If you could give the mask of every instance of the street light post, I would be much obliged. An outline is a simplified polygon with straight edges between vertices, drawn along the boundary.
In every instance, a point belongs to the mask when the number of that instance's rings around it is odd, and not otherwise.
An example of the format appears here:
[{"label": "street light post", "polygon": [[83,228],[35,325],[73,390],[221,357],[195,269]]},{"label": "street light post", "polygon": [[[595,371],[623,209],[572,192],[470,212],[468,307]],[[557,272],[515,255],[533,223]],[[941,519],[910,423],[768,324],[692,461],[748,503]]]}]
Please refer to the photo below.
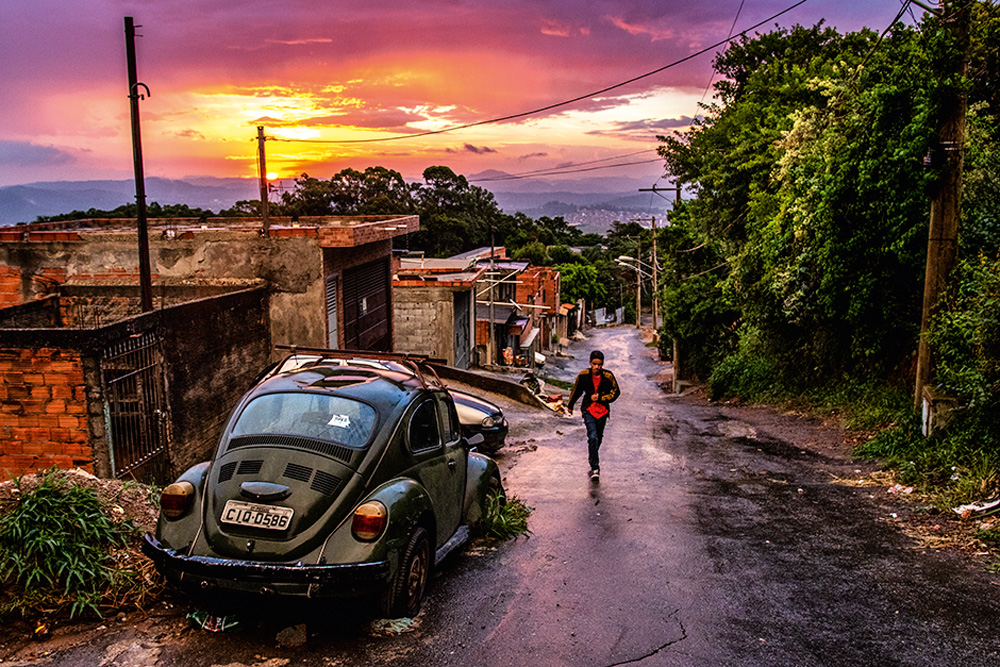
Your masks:
[{"label": "street light post", "polygon": [[[652,269],[649,265],[637,259],[628,256],[622,255],[615,261],[619,265],[636,271],[637,275],[637,329],[641,327],[641,281],[643,277],[651,278],[651,274],[644,272],[641,267],[646,267]],[[635,261],[635,264],[630,263]]]}]

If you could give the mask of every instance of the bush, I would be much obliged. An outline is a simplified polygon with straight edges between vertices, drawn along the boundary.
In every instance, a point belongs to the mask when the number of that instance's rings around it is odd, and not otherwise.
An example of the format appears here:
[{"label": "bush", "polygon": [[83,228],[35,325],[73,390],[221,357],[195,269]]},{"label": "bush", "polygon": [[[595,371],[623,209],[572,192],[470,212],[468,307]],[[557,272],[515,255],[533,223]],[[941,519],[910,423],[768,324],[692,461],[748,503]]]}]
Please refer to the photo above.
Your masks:
[{"label": "bush", "polygon": [[22,477],[14,480],[19,498],[0,515],[0,581],[14,585],[13,595],[0,606],[0,617],[15,610],[26,616],[31,610],[68,608],[70,618],[90,611],[100,616],[99,604],[104,596],[117,586],[127,585],[127,580],[133,573],[115,568],[112,550],[126,546],[129,537],[138,531],[130,521],[117,523],[104,511],[104,507],[94,490],[69,482],[64,472],[53,469],[43,476],[39,484],[30,490],[22,487]]},{"label": "bush", "polygon": [[483,536],[489,539],[504,540],[516,538],[521,535],[529,536],[532,534],[527,524],[528,518],[533,510],[515,496],[507,498],[501,489],[488,495],[485,515],[479,529]]},{"label": "bush", "polygon": [[725,397],[735,397],[751,402],[763,400],[779,391],[776,366],[770,359],[768,354],[762,350],[756,330],[745,325],[739,330],[739,346],[736,352],[722,359],[715,367],[709,377],[709,395],[712,400],[718,400]]}]

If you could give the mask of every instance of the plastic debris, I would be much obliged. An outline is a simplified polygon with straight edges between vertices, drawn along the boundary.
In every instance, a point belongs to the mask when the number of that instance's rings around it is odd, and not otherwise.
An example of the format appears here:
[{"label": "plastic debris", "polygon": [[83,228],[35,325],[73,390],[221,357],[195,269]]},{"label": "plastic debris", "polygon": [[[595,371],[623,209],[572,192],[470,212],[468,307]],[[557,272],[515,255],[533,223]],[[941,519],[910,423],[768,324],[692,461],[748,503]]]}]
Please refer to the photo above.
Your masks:
[{"label": "plastic debris", "polygon": [[377,619],[372,621],[370,628],[372,634],[376,636],[393,636],[416,630],[421,623],[415,618],[399,618],[397,619]]},{"label": "plastic debris", "polygon": [[900,484],[896,484],[895,486],[889,488],[887,492],[891,494],[909,494],[913,493],[914,489],[912,486],[904,486]]},{"label": "plastic debris", "polygon": [[954,512],[964,517],[974,514],[978,514],[985,515],[1000,512],[1000,498],[993,499],[976,503],[970,503],[953,508]]},{"label": "plastic debris", "polygon": [[238,618],[231,615],[217,616],[201,610],[197,610],[189,613],[186,617],[192,626],[210,632],[233,632],[242,630],[242,624]]}]

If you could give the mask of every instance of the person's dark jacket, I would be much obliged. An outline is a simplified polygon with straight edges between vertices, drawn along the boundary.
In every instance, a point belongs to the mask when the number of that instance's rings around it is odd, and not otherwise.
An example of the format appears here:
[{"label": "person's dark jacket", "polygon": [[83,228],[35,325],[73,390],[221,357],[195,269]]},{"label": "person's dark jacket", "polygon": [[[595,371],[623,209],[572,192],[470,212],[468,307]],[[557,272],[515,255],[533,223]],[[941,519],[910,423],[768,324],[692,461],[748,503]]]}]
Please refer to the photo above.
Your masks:
[{"label": "person's dark jacket", "polygon": [[[585,411],[592,402],[591,397],[594,392],[594,387],[591,370],[589,367],[581,371],[577,376],[568,403],[568,407],[571,412],[577,399],[582,396],[581,411]],[[599,403],[607,407],[620,396],[620,390],[615,377],[611,371],[602,368],[600,372],[600,379],[597,390]]]}]

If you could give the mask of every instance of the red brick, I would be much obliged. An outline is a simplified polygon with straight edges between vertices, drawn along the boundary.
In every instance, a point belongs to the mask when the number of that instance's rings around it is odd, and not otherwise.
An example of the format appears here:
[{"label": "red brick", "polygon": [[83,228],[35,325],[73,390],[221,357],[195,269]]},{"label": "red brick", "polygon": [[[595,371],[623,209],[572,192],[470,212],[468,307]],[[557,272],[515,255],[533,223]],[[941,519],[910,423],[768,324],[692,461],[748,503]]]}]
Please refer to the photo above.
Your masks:
[{"label": "red brick", "polygon": [[9,385],[7,388],[7,397],[9,401],[16,401],[30,398],[30,392],[29,388],[20,384],[16,385]]},{"label": "red brick", "polygon": [[60,426],[60,415],[54,414],[45,414],[35,417],[25,417],[36,420],[36,425],[45,428],[56,428]]},{"label": "red brick", "polygon": [[73,399],[74,389],[75,387],[63,384],[49,384],[51,392],[51,397],[57,399]]},{"label": "red brick", "polygon": [[30,392],[31,398],[35,399],[44,400],[51,398],[51,389],[47,386],[35,386],[30,388]]},{"label": "red brick", "polygon": [[58,422],[60,427],[63,428],[75,429],[82,428],[84,419],[80,417],[65,414],[58,416]]},{"label": "red brick", "polygon": [[16,371],[9,371],[3,375],[2,380],[4,384],[11,385],[23,385],[23,373]]},{"label": "red brick", "polygon": [[67,412],[67,405],[65,400],[59,399],[48,401],[45,407],[45,412],[48,414],[62,414]]},{"label": "red brick", "polygon": [[48,402],[34,399],[23,399],[19,401],[22,408],[23,408],[24,414],[37,414],[44,413],[46,404]]},{"label": "red brick", "polygon": [[81,403],[65,403],[65,412],[69,414],[86,414],[86,405]]}]

